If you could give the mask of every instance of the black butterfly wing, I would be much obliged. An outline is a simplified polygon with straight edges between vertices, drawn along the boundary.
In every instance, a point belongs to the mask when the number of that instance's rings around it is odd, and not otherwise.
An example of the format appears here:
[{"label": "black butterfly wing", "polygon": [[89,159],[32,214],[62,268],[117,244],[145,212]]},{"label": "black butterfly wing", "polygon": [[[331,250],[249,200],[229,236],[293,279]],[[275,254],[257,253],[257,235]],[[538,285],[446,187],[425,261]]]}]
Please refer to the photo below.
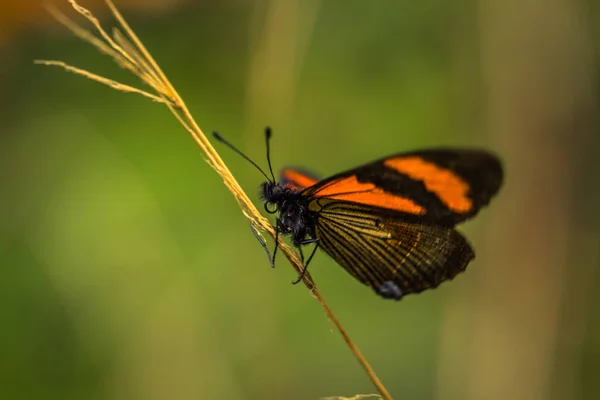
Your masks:
[{"label": "black butterfly wing", "polygon": [[503,169],[499,159],[487,151],[472,149],[429,149],[390,156],[341,173],[321,181],[315,182],[302,193],[309,198],[325,198],[357,203],[362,205],[385,209],[403,217],[408,221],[425,222],[451,227],[476,215],[481,208],[489,203],[490,199],[498,192],[503,180]]},{"label": "black butterfly wing", "polygon": [[406,222],[381,213],[376,209],[353,203],[320,199],[311,202],[311,208],[319,211],[315,229],[318,245],[354,277],[383,297],[399,300],[407,294],[421,292],[427,289],[434,288],[446,280],[450,280],[466,269],[467,264],[474,258],[474,252],[464,237],[457,231],[452,228],[439,225]]}]

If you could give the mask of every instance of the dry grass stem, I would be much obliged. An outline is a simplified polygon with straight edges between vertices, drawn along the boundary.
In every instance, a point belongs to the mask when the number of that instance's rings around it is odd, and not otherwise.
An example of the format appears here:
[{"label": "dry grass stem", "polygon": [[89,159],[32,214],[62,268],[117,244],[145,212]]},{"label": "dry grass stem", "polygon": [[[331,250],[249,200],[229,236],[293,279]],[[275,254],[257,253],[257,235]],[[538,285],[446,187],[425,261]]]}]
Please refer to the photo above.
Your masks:
[{"label": "dry grass stem", "polygon": [[338,396],[328,397],[323,398],[320,400],[355,400],[376,399],[382,399],[382,397],[378,394],[358,394],[352,397],[342,397]]},{"label": "dry grass stem", "polygon": [[[206,161],[222,178],[226,186],[235,197],[243,213],[258,232],[267,232],[274,240],[275,232],[268,220],[261,215],[236,180],[197,124],[186,105],[159,66],[110,0],[105,1],[123,32],[115,28],[111,37],[91,12],[78,4],[75,0],[68,0],[74,10],[88,21],[94,28],[96,35],[82,27],[54,8],[49,9],[52,15],[75,35],[110,57],[121,67],[133,73],[152,89],[153,93],[118,82],[70,65],[62,61],[36,60],[39,64],[61,67],[68,71],[75,73],[123,92],[136,93],[161,103],[165,104],[201,149]],[[391,399],[391,397],[355,344],[348,335],[338,319],[322,297],[309,273],[305,273],[303,282],[324,309],[327,316],[335,326],[384,399]],[[279,247],[299,274],[303,267],[298,256],[285,242],[279,239]]]},{"label": "dry grass stem", "polygon": [[58,66],[70,72],[81,75],[91,80],[99,82],[119,91],[130,93],[136,93],[149,98],[157,102],[168,103],[168,101],[162,98],[142,90],[107,78],[73,66],[67,64],[61,61],[45,60],[36,60],[35,63],[38,64],[52,66]]}]

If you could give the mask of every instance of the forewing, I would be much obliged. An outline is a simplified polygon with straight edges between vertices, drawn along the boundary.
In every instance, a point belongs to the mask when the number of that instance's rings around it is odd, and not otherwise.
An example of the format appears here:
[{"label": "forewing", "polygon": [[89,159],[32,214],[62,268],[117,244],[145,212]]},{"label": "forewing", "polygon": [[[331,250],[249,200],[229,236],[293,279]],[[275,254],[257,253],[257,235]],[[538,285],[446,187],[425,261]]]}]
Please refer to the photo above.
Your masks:
[{"label": "forewing", "polygon": [[426,222],[450,227],[475,215],[498,191],[503,181],[503,171],[499,158],[485,151],[465,149],[432,149],[390,156],[339,174],[314,184],[306,189],[304,193],[311,198],[324,198],[349,202],[380,208],[397,213],[410,221]]},{"label": "forewing", "polygon": [[377,213],[375,209],[348,202],[326,201],[320,200],[321,209],[316,225],[316,234],[319,246],[342,266],[354,277],[383,297],[399,300],[406,295],[437,287],[440,283],[451,279],[464,270],[474,256],[473,250],[464,237],[454,229],[438,225],[405,222],[397,219],[390,219]]},{"label": "forewing", "polygon": [[286,168],[281,171],[280,180],[281,185],[290,187],[297,191],[301,191],[318,183],[319,179],[315,175],[299,169],[291,168]]}]

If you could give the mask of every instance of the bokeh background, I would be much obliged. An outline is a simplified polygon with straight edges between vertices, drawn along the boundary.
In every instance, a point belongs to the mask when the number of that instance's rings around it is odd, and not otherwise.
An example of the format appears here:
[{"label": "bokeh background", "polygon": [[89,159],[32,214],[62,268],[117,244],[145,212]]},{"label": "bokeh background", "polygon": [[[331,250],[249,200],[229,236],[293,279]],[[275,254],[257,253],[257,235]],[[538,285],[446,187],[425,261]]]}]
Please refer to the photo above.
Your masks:
[{"label": "bokeh background", "polygon": [[[326,255],[319,254],[310,269],[321,291],[395,399],[596,399],[600,397],[600,215],[600,134],[599,107],[600,3],[593,0],[410,0],[118,1],[118,6],[166,72],[206,132],[217,130],[264,166],[263,128],[273,126],[274,166],[301,165],[327,175],[394,152],[435,145],[482,146],[498,153],[505,162],[506,184],[492,206],[462,228],[477,250],[477,257],[466,273],[451,283],[399,303],[384,301],[352,279]],[[283,259],[273,271],[228,190],[204,162],[199,149],[164,107],[133,94],[123,94],[55,68],[33,65],[34,58],[59,59],[127,83],[139,82],[53,21],[37,1],[1,1],[0,10],[0,399],[306,399],[374,392],[370,382],[316,302],[302,285],[290,285],[296,274]],[[254,198],[262,176],[238,156],[216,144],[236,177]],[[101,1],[83,0],[109,27],[114,23]],[[66,1],[52,2],[75,18]]]}]

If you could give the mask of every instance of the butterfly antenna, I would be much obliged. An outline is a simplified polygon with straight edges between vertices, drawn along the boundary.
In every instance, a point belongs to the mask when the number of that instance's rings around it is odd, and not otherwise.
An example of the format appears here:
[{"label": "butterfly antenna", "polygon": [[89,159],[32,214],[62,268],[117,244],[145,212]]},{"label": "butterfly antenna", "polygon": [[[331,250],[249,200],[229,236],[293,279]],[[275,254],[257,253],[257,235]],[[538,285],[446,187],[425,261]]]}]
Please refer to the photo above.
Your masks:
[{"label": "butterfly antenna", "polygon": [[[262,173],[269,182],[271,180],[263,170],[262,168],[261,168],[253,161],[247,156],[229,142],[222,137],[217,131],[213,132],[213,136],[218,140],[223,143],[227,146],[232,150],[241,156],[249,162]],[[271,170],[271,175],[273,175],[273,173],[270,164],[270,160],[269,162],[269,167]],[[275,182],[274,177],[273,178],[272,182]],[[267,149],[268,147],[268,139],[267,141]]]},{"label": "butterfly antenna", "polygon": [[275,182],[275,178],[271,162],[270,153],[270,139],[272,135],[272,133],[271,128],[267,126],[265,129],[266,150],[266,155],[269,169],[271,174],[272,180],[274,182]]}]

